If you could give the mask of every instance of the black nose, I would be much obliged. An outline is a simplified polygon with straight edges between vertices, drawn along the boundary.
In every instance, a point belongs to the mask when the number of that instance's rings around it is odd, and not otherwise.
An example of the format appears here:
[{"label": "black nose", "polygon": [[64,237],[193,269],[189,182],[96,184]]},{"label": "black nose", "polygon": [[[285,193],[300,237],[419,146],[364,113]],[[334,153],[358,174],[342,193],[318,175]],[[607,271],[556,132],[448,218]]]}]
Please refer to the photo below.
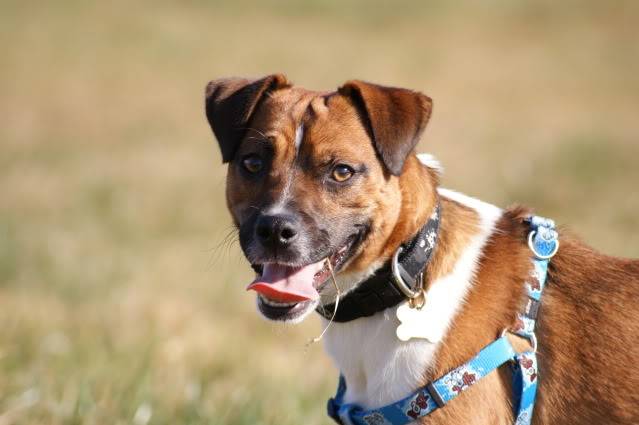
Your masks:
[{"label": "black nose", "polygon": [[259,239],[264,245],[279,246],[286,246],[295,240],[298,235],[298,224],[294,217],[287,215],[263,215],[258,218],[256,225],[256,234]]}]

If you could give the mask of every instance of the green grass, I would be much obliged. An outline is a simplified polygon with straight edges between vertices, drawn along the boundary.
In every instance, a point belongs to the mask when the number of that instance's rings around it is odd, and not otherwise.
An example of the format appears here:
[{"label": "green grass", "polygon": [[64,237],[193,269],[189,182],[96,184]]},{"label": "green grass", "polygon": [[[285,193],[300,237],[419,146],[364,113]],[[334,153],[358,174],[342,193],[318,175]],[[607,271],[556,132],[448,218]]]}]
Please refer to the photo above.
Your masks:
[{"label": "green grass", "polygon": [[306,341],[320,332],[317,320],[284,329],[264,322],[254,311],[254,299],[242,289],[252,275],[233,240],[223,195],[225,170],[203,115],[203,87],[210,78],[233,75],[258,76],[277,71],[310,88],[332,88],[353,77],[422,90],[435,100],[434,115],[419,149],[436,154],[446,166],[445,185],[504,206],[518,201],[571,226],[585,240],[611,254],[639,257],[638,134],[637,130],[639,51],[635,21],[639,16],[637,3],[507,1],[473,2],[292,1],[234,2],[123,2],[54,2],[4,1],[0,15],[0,115],[0,424],[323,424],[325,401],[333,392],[337,374],[319,345],[304,349]]}]

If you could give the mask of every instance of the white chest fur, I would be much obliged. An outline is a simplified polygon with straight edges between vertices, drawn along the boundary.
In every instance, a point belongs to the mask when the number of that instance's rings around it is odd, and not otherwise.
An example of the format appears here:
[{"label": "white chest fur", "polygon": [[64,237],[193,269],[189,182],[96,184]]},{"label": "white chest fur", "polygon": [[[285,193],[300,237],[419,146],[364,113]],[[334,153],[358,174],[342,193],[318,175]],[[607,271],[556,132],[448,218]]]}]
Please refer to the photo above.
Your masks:
[{"label": "white chest fur", "polygon": [[[345,402],[358,404],[365,408],[378,407],[399,400],[412,392],[422,383],[423,375],[433,363],[439,344],[421,339],[412,339],[403,343],[396,337],[396,329],[399,323],[393,308],[370,317],[342,324],[333,323],[324,340],[326,350],[346,379],[347,387]],[[433,282],[427,296],[428,302],[423,313],[423,326],[433,327],[434,333],[444,335],[455,315],[459,310],[470,287],[484,246],[494,229],[495,223],[501,215],[501,210],[494,206],[452,191],[440,189],[439,194],[476,210],[480,218],[480,229],[463,252],[451,273]]]}]

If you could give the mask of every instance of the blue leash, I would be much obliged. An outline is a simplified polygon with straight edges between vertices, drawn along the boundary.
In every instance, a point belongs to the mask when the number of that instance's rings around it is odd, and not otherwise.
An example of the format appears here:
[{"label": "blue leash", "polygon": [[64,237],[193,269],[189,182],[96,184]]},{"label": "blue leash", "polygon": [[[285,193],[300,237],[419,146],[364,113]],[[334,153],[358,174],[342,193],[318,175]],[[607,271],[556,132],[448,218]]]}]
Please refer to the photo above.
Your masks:
[{"label": "blue leash", "polygon": [[425,416],[437,409],[443,407],[457,396],[493,371],[506,363],[511,362],[513,370],[513,381],[515,425],[531,425],[538,380],[538,368],[536,355],[537,341],[534,332],[539,305],[546,280],[549,260],[557,253],[559,246],[558,235],[552,220],[534,216],[527,220],[531,227],[527,243],[534,255],[532,259],[533,271],[525,286],[529,297],[525,311],[519,314],[514,333],[529,340],[533,347],[532,351],[517,353],[508,339],[504,334],[481,350],[474,358],[399,401],[376,409],[365,410],[354,404],[344,404],[346,385],[344,377],[340,376],[337,393],[328,403],[328,415],[338,423],[344,425],[400,425],[407,424]]}]

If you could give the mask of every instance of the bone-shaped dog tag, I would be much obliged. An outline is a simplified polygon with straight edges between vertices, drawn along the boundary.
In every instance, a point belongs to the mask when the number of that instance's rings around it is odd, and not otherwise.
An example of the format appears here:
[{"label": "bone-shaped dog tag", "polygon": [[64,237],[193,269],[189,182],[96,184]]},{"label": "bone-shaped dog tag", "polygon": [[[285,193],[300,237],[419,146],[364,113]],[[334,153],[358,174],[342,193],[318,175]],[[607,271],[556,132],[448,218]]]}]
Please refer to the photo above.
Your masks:
[{"label": "bone-shaped dog tag", "polygon": [[432,311],[427,302],[421,309],[411,308],[407,302],[400,305],[396,311],[396,315],[401,324],[397,327],[396,332],[398,339],[404,342],[414,338],[424,339],[432,343],[440,341],[443,336],[443,332],[437,324],[436,318],[432,317]]}]

